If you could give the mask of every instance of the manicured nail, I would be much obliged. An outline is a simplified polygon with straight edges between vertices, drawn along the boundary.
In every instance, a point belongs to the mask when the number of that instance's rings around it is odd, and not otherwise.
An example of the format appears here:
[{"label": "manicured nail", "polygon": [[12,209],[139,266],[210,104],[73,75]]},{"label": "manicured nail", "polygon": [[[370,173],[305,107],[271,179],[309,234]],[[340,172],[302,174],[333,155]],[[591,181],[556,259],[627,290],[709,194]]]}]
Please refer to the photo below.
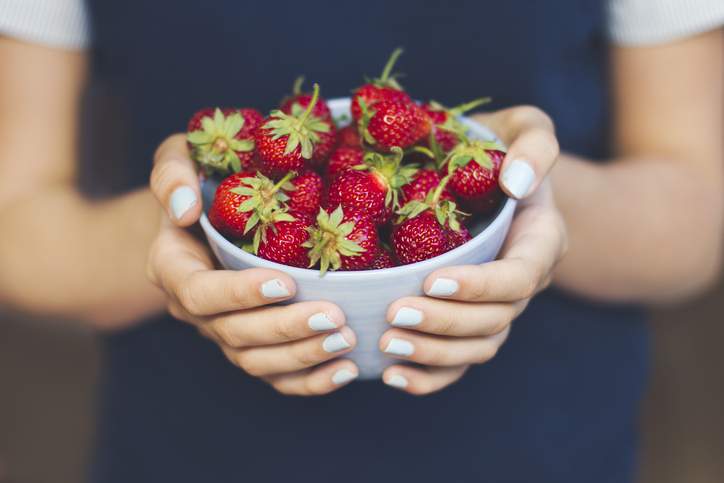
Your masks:
[{"label": "manicured nail", "polygon": [[170,206],[173,216],[178,220],[182,218],[197,202],[197,197],[195,192],[190,186],[182,186],[175,189],[171,195],[170,200]]},{"label": "manicured nail", "polygon": [[414,348],[413,344],[408,341],[396,338],[392,338],[383,352],[390,354],[402,356],[411,356],[414,352]]},{"label": "manicured nail", "polygon": [[308,319],[308,324],[311,329],[317,331],[324,331],[331,330],[337,328],[335,324],[326,313],[321,312],[313,315]]},{"label": "manicured nail", "polygon": [[427,295],[434,296],[450,296],[454,294],[458,291],[459,287],[458,282],[452,279],[444,278],[437,278],[433,283],[430,288],[427,292]]},{"label": "manicured nail", "polygon": [[422,312],[416,309],[407,307],[402,307],[396,313],[391,325],[399,327],[411,327],[419,325],[422,322],[423,316]]},{"label": "manicured nail", "polygon": [[504,186],[514,197],[519,199],[525,196],[530,189],[535,179],[535,173],[531,167],[527,162],[520,160],[513,160],[501,175],[501,181]]},{"label": "manicured nail", "polygon": [[345,384],[357,378],[359,375],[347,369],[341,369],[334,373],[332,377],[332,382],[337,385]]},{"label": "manicured nail", "polygon": [[334,353],[352,347],[345,339],[341,333],[335,333],[325,338],[323,342],[323,348],[326,352],[330,353]]},{"label": "manicured nail", "polygon": [[404,376],[395,374],[388,378],[385,382],[388,385],[396,388],[403,389],[407,387],[409,383],[408,381]]},{"label": "manicured nail", "polygon": [[287,297],[291,294],[282,281],[278,279],[274,279],[264,282],[261,286],[261,291],[263,296],[267,298],[276,298]]}]

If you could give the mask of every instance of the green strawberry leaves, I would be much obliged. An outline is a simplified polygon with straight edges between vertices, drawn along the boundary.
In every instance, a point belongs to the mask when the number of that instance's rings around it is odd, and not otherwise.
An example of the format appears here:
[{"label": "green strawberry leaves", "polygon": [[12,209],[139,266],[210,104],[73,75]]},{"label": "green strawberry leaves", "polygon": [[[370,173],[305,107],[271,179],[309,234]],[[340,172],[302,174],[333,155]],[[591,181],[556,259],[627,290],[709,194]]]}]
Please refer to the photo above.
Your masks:
[{"label": "green strawberry leaves", "polygon": [[240,212],[253,212],[247,221],[244,228],[244,234],[248,233],[260,223],[265,224],[274,221],[282,221],[279,217],[285,213],[285,202],[289,200],[289,196],[284,193],[285,185],[294,188],[290,181],[296,173],[290,171],[281,181],[275,184],[272,180],[260,173],[253,177],[245,177],[240,180],[240,185],[229,190],[233,193],[247,197],[236,209]]},{"label": "green strawberry leaves", "polygon": [[192,158],[199,163],[204,170],[209,174],[217,172],[223,175],[241,171],[241,163],[238,153],[249,152],[254,149],[254,141],[250,139],[237,139],[236,137],[243,128],[245,121],[243,116],[238,112],[225,116],[218,107],[214,112],[213,117],[205,116],[201,121],[201,129],[187,134],[187,139],[192,149]]},{"label": "green strawberry leaves", "polygon": [[329,269],[338,270],[342,263],[342,256],[347,257],[359,256],[364,250],[359,244],[347,238],[355,230],[355,223],[351,221],[344,222],[344,213],[340,205],[331,214],[322,208],[318,214],[316,226],[308,227],[309,238],[302,246],[309,249],[310,268],[320,262],[320,276],[324,275]]}]

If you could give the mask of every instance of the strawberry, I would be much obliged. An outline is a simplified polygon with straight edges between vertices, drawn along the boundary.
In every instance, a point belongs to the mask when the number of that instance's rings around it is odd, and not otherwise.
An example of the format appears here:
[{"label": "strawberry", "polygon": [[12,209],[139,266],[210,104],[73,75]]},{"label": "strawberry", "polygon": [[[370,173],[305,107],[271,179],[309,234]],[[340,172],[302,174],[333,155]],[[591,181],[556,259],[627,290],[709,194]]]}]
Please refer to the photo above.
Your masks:
[{"label": "strawberry", "polygon": [[446,108],[437,102],[433,101],[421,106],[431,120],[432,124],[430,143],[434,151],[437,145],[443,154],[445,154],[452,150],[461,140],[461,134],[464,136],[468,129],[460,122],[458,118],[467,112],[486,103],[490,102],[490,98],[482,98],[451,108]]},{"label": "strawberry", "polygon": [[389,249],[382,247],[381,246],[376,255],[369,268],[374,269],[382,269],[391,268],[396,266],[394,259]]},{"label": "strawberry", "polygon": [[370,267],[378,250],[378,237],[375,223],[366,216],[354,211],[344,211],[340,205],[331,214],[322,209],[317,216],[316,225],[309,229],[309,239],[302,246],[309,249],[309,267],[315,266],[319,262],[322,276],[328,270],[362,270]]},{"label": "strawberry", "polygon": [[338,134],[336,127],[332,121],[324,121],[329,127],[328,132],[318,132],[319,140],[315,145],[312,159],[310,160],[310,164],[316,167],[321,167],[327,160],[338,144]]},{"label": "strawberry", "polygon": [[[423,201],[431,191],[438,187],[442,179],[438,171],[429,168],[419,170],[412,178],[410,182],[401,188],[404,202],[414,200]],[[441,199],[454,201],[454,198],[447,188],[442,191]]]},{"label": "strawberry", "polygon": [[319,86],[315,83],[313,98],[302,113],[294,114],[288,114],[276,109],[255,132],[255,140],[262,170],[265,174],[273,176],[293,170],[301,170],[304,166],[306,161],[312,158],[315,146],[320,140],[320,134],[330,132],[330,123],[311,115],[319,97]]},{"label": "strawberry", "polygon": [[295,213],[292,219],[272,222],[265,225],[258,231],[261,235],[255,237],[255,253],[262,258],[293,267],[306,268],[311,265],[307,249],[305,245],[309,238],[309,230],[312,225],[312,218],[306,215]]},{"label": "strawberry", "polygon": [[344,146],[361,147],[362,143],[356,124],[352,124],[340,129],[339,134],[339,139],[340,145]]},{"label": "strawberry", "polygon": [[340,146],[331,154],[327,167],[327,179],[331,180],[335,178],[339,173],[355,166],[363,164],[364,152],[360,147]]},{"label": "strawberry", "polygon": [[448,171],[453,173],[449,185],[452,192],[459,197],[467,202],[466,205],[485,205],[484,201],[494,201],[501,198],[495,195],[499,191],[498,180],[501,165],[506,153],[500,150],[500,146],[495,143],[465,139],[451,151],[445,161]]},{"label": "strawberry", "polygon": [[360,101],[362,116],[359,121],[359,128],[365,142],[380,151],[389,152],[391,148],[397,146],[405,149],[411,147],[429,134],[431,126],[430,119],[422,108],[413,102],[403,102],[386,100],[377,102],[371,108],[364,101]]},{"label": "strawberry", "polygon": [[268,178],[260,174],[251,172],[240,172],[227,177],[217,188],[214,199],[208,213],[211,224],[223,235],[229,238],[240,239],[256,228],[259,223],[265,223],[272,220],[285,218],[282,204],[290,198],[280,189],[292,176],[286,177],[279,183],[275,184]]},{"label": "strawberry", "polygon": [[187,138],[192,157],[201,167],[208,174],[218,173],[224,175],[239,171],[250,167],[254,153],[254,142],[252,133],[259,126],[262,115],[253,109],[218,109],[204,109],[195,113],[188,123]]},{"label": "strawberry", "polygon": [[[280,110],[285,113],[291,115],[303,112],[309,105],[313,98],[313,93],[306,93],[301,90],[305,78],[301,76],[295,80],[293,87],[293,94],[285,98],[280,105]],[[311,115],[318,118],[331,121],[332,117],[331,112],[325,100],[320,97],[317,101],[312,110]]]},{"label": "strawberry", "polygon": [[321,201],[323,186],[322,178],[315,171],[307,171],[293,178],[285,185],[281,187],[289,197],[287,204],[291,212],[298,213],[304,213],[313,216],[319,212]]},{"label": "strawberry", "polygon": [[393,210],[397,208],[400,188],[409,182],[417,168],[411,165],[401,166],[403,151],[399,148],[393,148],[393,154],[385,155],[373,152],[366,153],[364,158],[365,164],[342,172],[330,184],[327,200],[327,207],[334,208],[341,205],[343,209],[365,213],[376,222],[381,224],[389,219]]},{"label": "strawberry", "polygon": [[448,229],[446,233],[447,241],[447,251],[454,249],[472,239],[472,237],[470,233],[466,227],[461,225],[459,230]]},{"label": "strawberry", "polygon": [[407,103],[411,102],[409,95],[405,93],[393,75],[392,70],[397,60],[403,51],[399,48],[394,50],[383,70],[381,76],[368,82],[357,89],[353,94],[351,106],[351,113],[354,120],[359,121],[362,116],[361,100],[369,108],[373,107],[377,102],[387,100]]}]

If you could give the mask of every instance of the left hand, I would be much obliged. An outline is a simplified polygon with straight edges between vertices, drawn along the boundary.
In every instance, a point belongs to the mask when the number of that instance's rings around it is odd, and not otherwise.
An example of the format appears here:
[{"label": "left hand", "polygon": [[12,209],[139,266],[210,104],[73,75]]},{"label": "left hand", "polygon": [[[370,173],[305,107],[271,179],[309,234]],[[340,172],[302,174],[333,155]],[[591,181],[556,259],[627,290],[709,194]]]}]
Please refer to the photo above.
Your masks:
[{"label": "left hand", "polygon": [[434,271],[424,282],[425,297],[407,297],[396,301],[388,308],[387,319],[394,327],[386,332],[380,340],[380,349],[393,357],[417,363],[424,366],[393,365],[383,373],[383,382],[412,394],[423,395],[438,391],[460,379],[471,364],[482,364],[493,358],[508,336],[512,321],[525,309],[531,298],[550,284],[553,270],[566,251],[567,237],[563,220],[555,205],[551,188],[546,176],[555,163],[559,152],[552,122],[541,110],[525,106],[477,116],[477,120],[494,130],[509,147],[501,172],[500,184],[507,194],[522,200],[498,260],[482,265],[447,267]]}]

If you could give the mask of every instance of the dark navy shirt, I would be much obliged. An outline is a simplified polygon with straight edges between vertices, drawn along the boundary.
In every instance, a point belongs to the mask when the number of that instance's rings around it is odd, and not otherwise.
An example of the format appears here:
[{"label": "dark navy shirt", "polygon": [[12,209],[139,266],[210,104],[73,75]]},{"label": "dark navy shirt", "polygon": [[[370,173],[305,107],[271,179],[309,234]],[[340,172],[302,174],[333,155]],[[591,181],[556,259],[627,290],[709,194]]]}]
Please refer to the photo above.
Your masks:
[{"label": "dark navy shirt", "polygon": [[[430,482],[626,482],[633,478],[638,404],[645,381],[647,336],[640,312],[633,308],[596,305],[550,290],[536,298],[515,324],[508,342],[492,362],[472,368],[458,384],[428,397],[412,397],[376,382],[357,382],[331,395],[314,398],[285,397],[231,365],[216,347],[187,325],[168,318],[150,321],[130,330],[105,337],[105,370],[93,481],[101,483],[338,481],[342,482],[399,481]],[[542,107],[555,119],[562,148],[598,160],[608,155],[609,112],[605,5],[603,0],[478,0],[367,0],[363,2],[206,0],[89,0],[94,30],[93,87],[113,95],[119,108],[97,121],[124,135],[118,145],[123,160],[108,181],[117,193],[146,184],[155,147],[169,134],[184,130],[186,120],[195,109],[209,105],[237,105],[271,109],[299,73],[321,84],[326,97],[344,96],[367,75],[376,75],[393,47],[407,48],[399,67],[407,75],[402,81],[416,98],[434,98],[450,105],[484,95],[495,97],[496,107],[528,103]]]}]

